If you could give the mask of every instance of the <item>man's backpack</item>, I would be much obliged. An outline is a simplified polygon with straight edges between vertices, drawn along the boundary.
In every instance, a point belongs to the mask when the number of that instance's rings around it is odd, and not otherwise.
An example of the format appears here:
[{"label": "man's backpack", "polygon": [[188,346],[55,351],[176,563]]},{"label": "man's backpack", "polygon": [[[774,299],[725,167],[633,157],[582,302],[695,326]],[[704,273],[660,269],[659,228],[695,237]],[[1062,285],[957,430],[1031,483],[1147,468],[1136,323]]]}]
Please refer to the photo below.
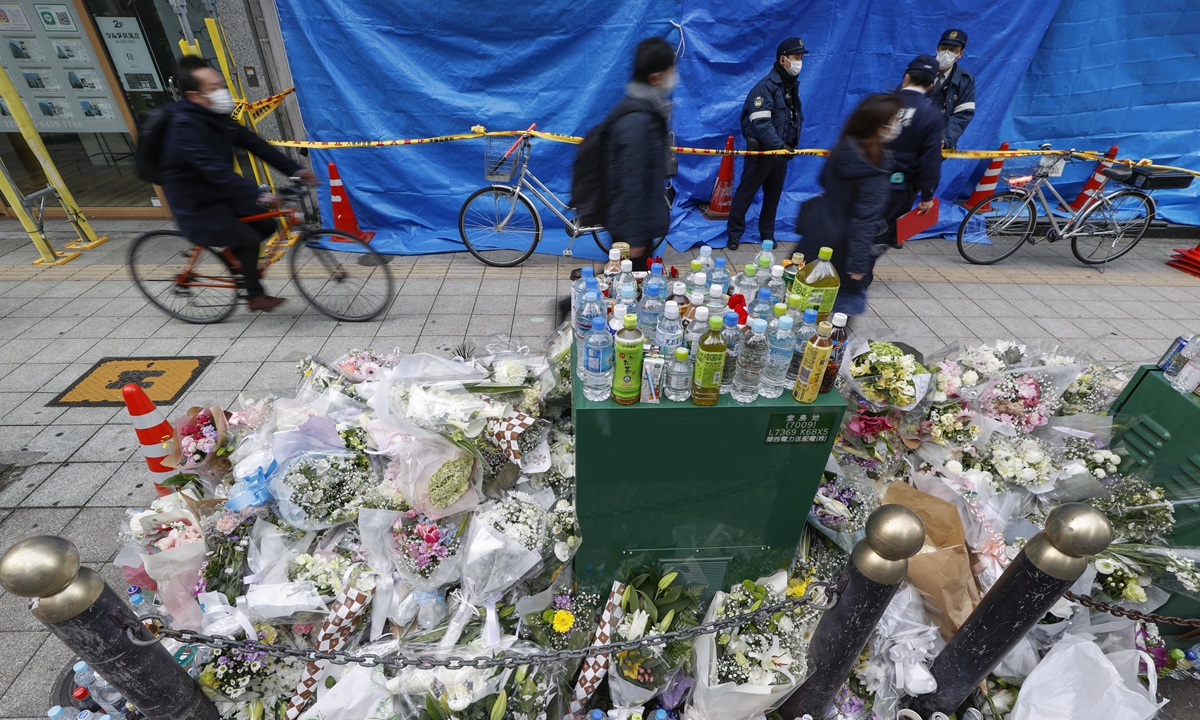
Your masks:
[{"label": "man's backpack", "polygon": [[138,140],[134,155],[136,175],[147,183],[159,184],[161,179],[159,164],[170,118],[169,106],[163,106],[144,113],[138,126]]},{"label": "man's backpack", "polygon": [[615,121],[625,115],[643,109],[632,103],[622,103],[609,114],[604,120],[589,131],[578,148],[573,168],[571,195],[571,206],[576,212],[579,222],[586,226],[602,225],[605,221],[609,205],[606,195],[606,173],[605,146],[608,130]]}]

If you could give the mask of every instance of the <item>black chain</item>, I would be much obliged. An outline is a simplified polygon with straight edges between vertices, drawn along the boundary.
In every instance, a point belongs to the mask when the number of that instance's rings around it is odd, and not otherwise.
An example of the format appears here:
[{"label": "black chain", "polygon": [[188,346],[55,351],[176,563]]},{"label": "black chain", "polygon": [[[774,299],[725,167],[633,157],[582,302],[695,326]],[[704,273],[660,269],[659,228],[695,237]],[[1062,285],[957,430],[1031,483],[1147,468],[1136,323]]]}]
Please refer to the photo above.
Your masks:
[{"label": "black chain", "polygon": [[[811,582],[806,595],[753,611],[704,624],[634,640],[533,654],[518,652],[497,657],[483,656],[474,658],[418,656],[401,654],[382,658],[374,654],[357,654],[347,651],[326,652],[293,648],[285,645],[261,643],[222,635],[210,635],[167,627],[164,617],[146,614],[137,621],[128,620],[123,624],[127,638],[135,645],[151,645],[166,637],[188,644],[199,644],[216,649],[234,649],[245,652],[264,652],[276,658],[295,658],[311,662],[325,660],[338,665],[352,663],[370,667],[380,665],[396,669],[414,667],[425,670],[441,667],[452,669],[484,669],[496,667],[513,668],[523,665],[545,665],[663,645],[721,631],[767,618],[775,614],[806,606],[826,611],[836,605],[838,594],[827,582]],[[135,634],[146,635],[146,622],[154,622],[156,635],[151,639],[139,639]]]},{"label": "black chain", "polygon": [[1194,628],[1200,628],[1200,618],[1181,618],[1161,615],[1154,613],[1144,613],[1103,602],[1086,595],[1077,595],[1067,590],[1063,595],[1068,599],[1081,604],[1087,607],[1119,617],[1165,624],[1176,626]]}]

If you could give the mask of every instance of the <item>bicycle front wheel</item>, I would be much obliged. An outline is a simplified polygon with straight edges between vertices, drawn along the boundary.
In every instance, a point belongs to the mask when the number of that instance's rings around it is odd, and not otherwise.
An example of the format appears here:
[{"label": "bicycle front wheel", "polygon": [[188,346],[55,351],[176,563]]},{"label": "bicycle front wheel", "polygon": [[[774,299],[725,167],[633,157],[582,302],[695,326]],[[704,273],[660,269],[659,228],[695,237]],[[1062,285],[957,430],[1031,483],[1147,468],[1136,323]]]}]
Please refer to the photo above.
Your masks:
[{"label": "bicycle front wheel", "polygon": [[388,265],[390,259],[377,253],[369,244],[346,232],[325,228],[303,232],[290,252],[290,269],[295,283],[301,294],[323,314],[339,320],[356,322],[373,319],[385,311],[394,297],[394,282]]},{"label": "bicycle front wheel", "polygon": [[1084,212],[1078,223],[1077,234],[1072,236],[1071,247],[1076,258],[1085,264],[1100,265],[1119,258],[1131,251],[1142,238],[1155,216],[1155,206],[1148,194],[1138,190],[1120,190],[1103,197]]},{"label": "bicycle front wheel", "polygon": [[181,233],[168,231],[145,233],[133,241],[129,253],[129,266],[137,287],[150,302],[171,316],[189,323],[208,324],[219,322],[229,316],[235,308],[238,295],[238,282],[227,263],[216,250],[194,244]]},{"label": "bicycle front wheel", "polygon": [[1031,197],[1020,193],[1008,191],[992,195],[972,208],[959,226],[956,244],[962,257],[972,264],[991,265],[1013,255],[1033,235],[1037,213]]},{"label": "bicycle front wheel", "polygon": [[534,251],[542,236],[541,217],[528,199],[506,186],[489,186],[476,191],[464,202],[459,215],[459,227],[461,239],[470,253],[485,264],[496,267],[512,267],[526,260]]}]

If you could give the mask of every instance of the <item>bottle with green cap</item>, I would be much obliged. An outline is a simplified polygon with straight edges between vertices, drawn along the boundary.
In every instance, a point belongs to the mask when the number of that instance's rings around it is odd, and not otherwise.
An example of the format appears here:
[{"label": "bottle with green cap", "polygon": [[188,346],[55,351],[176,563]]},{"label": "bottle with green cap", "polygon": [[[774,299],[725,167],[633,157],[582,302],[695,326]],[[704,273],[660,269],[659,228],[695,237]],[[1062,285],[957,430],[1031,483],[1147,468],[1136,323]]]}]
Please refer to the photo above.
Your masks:
[{"label": "bottle with green cap", "polygon": [[721,380],[725,363],[726,343],[722,333],[723,321],[722,317],[710,317],[708,321],[709,331],[699,338],[694,365],[691,394],[693,404],[700,406],[712,406],[717,404],[720,393]]},{"label": "bottle with green cap", "polygon": [[663,393],[668,400],[682,402],[690,399],[693,369],[688,350],[683,347],[675,347],[674,356],[666,363],[663,382],[664,386]]},{"label": "bottle with green cap", "polygon": [[772,316],[768,318],[768,334],[774,331],[774,329],[778,327],[780,319],[787,315],[787,306],[782,303],[776,303],[773,307]]},{"label": "bottle with green cap", "polygon": [[685,282],[688,294],[700,289],[703,292],[707,292],[707,286],[697,282],[697,275],[705,272],[703,268],[702,262],[698,257],[690,261],[689,271],[685,276]]},{"label": "bottle with green cap", "polygon": [[622,328],[615,336],[615,362],[612,397],[618,404],[631,405],[639,401],[641,393],[642,365],[644,349],[644,336],[638,328],[637,316],[630,314],[625,314]]},{"label": "bottle with green cap", "polygon": [[759,288],[759,284],[756,276],[757,272],[757,266],[753,264],[746,264],[743,269],[743,273],[737,276],[731,284],[730,290],[730,294],[741,294],[748,305],[756,296]]},{"label": "bottle with green cap", "polygon": [[802,297],[802,307],[816,309],[818,313],[818,322],[824,321],[831,312],[840,286],[840,277],[831,262],[832,248],[822,247],[819,251],[817,262],[806,265],[797,275],[792,291]]},{"label": "bottle with green cap", "polygon": [[757,269],[756,272],[756,280],[759,284],[759,287],[766,287],[771,278],[771,268],[772,262],[770,258],[760,255],[756,260]]}]

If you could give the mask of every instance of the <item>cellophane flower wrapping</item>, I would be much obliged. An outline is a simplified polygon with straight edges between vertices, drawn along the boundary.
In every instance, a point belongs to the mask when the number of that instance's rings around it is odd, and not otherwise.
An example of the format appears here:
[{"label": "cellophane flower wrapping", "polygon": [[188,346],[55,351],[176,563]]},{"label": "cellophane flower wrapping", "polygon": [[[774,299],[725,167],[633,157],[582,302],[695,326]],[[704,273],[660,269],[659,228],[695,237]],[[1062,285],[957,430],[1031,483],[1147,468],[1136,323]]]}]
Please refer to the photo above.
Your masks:
[{"label": "cellophane flower wrapping", "polygon": [[831,455],[824,470],[809,513],[809,523],[849,554],[857,542],[865,536],[865,526],[867,518],[876,506],[876,494],[874,486],[858,466],[852,464],[846,467],[840,466]]},{"label": "cellophane flower wrapping", "polygon": [[868,660],[855,668],[854,675],[875,698],[871,713],[878,718],[895,718],[901,697],[928,693],[937,688],[937,682],[928,670],[934,659],[945,645],[937,626],[931,622],[920,595],[912,585],[904,583],[894,596],[884,612],[868,645]]},{"label": "cellophane flower wrapping", "polygon": [[851,359],[843,366],[847,388],[870,403],[873,408],[880,410],[891,408],[907,411],[916,407],[925,396],[933,376],[914,356],[893,343],[873,341],[868,343],[860,343],[849,349],[847,356]]},{"label": "cellophane flower wrapping", "polygon": [[472,509],[479,503],[483,478],[483,468],[475,456],[439,435],[403,421],[392,418],[387,420],[374,419],[367,422],[366,429],[384,464],[383,480],[379,487],[377,504],[395,509],[409,507],[434,520],[463,513]]},{"label": "cellophane flower wrapping", "polygon": [[220,407],[209,407],[191,407],[175,424],[174,442],[171,452],[163,462],[187,475],[194,475],[205,480],[206,492],[211,491],[217,482],[231,470],[229,432],[226,414]]}]

